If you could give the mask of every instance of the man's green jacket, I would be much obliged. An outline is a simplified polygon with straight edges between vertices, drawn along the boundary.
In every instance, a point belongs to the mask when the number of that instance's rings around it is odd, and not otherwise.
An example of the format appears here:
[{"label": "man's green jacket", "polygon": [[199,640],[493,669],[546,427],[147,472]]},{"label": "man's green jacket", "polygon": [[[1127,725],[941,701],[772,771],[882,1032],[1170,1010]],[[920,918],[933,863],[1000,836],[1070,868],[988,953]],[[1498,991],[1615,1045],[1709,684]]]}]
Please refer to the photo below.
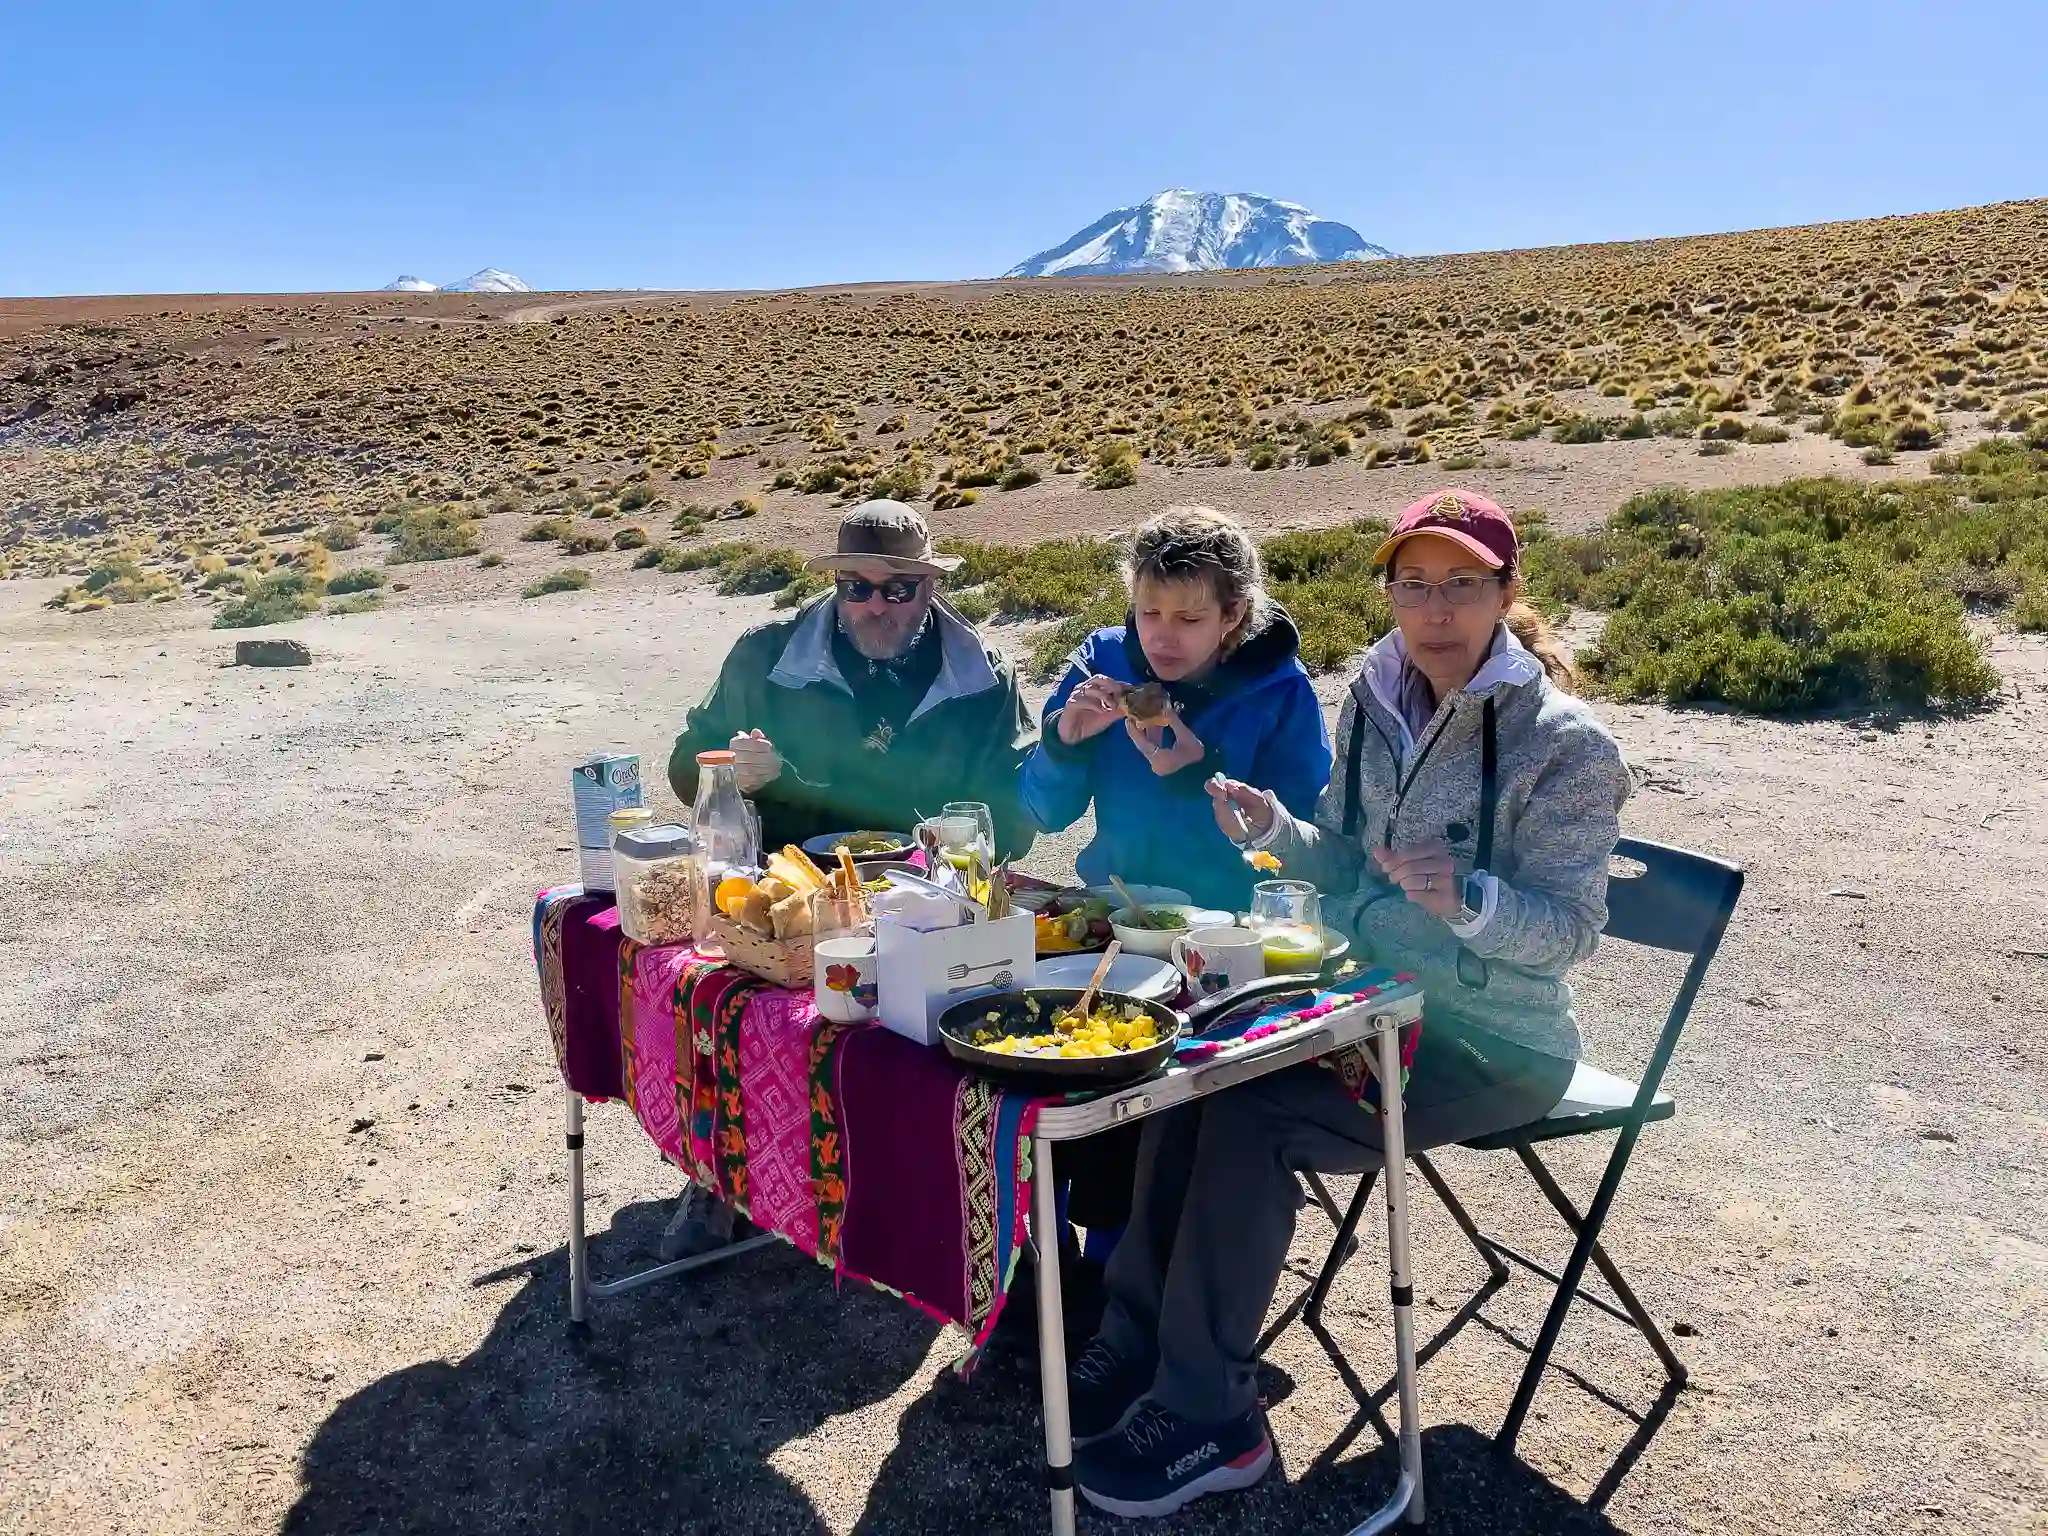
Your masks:
[{"label": "man's green jacket", "polygon": [[690,714],[669,761],[670,784],[685,807],[695,803],[698,752],[726,748],[734,734],[757,728],[775,745],[785,763],[781,776],[751,795],[761,816],[763,844],[770,850],[825,833],[864,829],[908,831],[921,816],[937,816],[947,801],[985,801],[992,809],[1000,855],[1022,856],[1035,834],[1018,801],[1019,769],[1036,736],[1036,726],[1020,697],[1013,667],[941,599],[932,607],[944,657],[937,678],[902,729],[886,740],[863,739],[849,688],[833,655],[834,596],[830,591],[790,616],[752,628],[733,646],[711,695]]}]

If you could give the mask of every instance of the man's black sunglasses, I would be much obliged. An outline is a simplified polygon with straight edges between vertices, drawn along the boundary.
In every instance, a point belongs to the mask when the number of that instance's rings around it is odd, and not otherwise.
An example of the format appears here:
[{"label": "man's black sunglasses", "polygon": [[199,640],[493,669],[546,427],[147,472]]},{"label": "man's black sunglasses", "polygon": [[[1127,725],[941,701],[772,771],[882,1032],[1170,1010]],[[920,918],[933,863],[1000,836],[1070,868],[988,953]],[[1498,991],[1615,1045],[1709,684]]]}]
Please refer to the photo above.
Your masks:
[{"label": "man's black sunglasses", "polygon": [[838,594],[848,601],[855,603],[867,602],[878,590],[889,605],[901,605],[912,601],[918,594],[925,578],[913,576],[894,577],[878,584],[864,579],[841,576],[836,581]]}]

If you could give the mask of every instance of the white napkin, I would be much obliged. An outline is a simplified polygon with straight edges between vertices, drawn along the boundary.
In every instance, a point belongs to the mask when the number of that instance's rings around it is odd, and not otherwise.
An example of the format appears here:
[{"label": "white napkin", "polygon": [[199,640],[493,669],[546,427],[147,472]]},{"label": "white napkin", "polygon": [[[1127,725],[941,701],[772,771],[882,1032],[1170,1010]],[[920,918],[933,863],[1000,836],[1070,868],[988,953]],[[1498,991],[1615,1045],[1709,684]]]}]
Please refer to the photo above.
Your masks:
[{"label": "white napkin", "polygon": [[889,922],[921,932],[932,932],[961,926],[966,915],[960,902],[939,891],[893,884],[890,889],[874,894],[869,905],[877,922]]}]

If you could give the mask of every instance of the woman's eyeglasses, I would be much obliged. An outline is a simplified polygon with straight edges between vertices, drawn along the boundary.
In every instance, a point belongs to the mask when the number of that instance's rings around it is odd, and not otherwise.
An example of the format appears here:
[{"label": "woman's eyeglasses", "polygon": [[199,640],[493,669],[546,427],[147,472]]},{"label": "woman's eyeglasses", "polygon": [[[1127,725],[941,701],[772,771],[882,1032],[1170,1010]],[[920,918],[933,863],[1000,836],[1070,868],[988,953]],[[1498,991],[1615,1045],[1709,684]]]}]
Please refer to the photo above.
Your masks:
[{"label": "woman's eyeglasses", "polygon": [[838,578],[836,584],[839,596],[852,603],[864,603],[879,592],[887,604],[902,605],[914,600],[923,585],[923,577],[903,576],[876,583],[864,579],[847,577]]},{"label": "woman's eyeglasses", "polygon": [[1496,577],[1455,576],[1435,583],[1412,579],[1390,580],[1386,583],[1386,591],[1393,605],[1407,610],[1425,606],[1432,591],[1440,591],[1447,603],[1453,606],[1467,606],[1479,601],[1488,586],[1502,578]]}]

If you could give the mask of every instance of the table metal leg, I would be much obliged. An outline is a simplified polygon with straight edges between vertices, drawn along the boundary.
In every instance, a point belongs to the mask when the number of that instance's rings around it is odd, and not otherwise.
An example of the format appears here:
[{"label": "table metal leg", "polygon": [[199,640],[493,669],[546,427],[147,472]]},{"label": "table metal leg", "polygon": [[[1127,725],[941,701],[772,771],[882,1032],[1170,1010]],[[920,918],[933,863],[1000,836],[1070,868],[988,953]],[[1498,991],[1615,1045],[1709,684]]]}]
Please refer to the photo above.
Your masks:
[{"label": "table metal leg", "polygon": [[1040,1366],[1052,1530],[1055,1536],[1073,1536],[1076,1529],[1072,1446],[1060,1274],[1061,1231],[1058,1222],[1051,1141],[1033,1136],[1033,1208],[1032,1235],[1035,1245]]},{"label": "table metal leg", "polygon": [[1414,1331],[1410,1234],[1405,1162],[1406,1156],[1399,1030],[1383,1030],[1377,1039],[1378,1071],[1383,1108],[1384,1184],[1388,1221],[1388,1248],[1400,1415],[1399,1444],[1401,1482],[1407,1484],[1406,1517],[1410,1524],[1420,1524],[1426,1516],[1422,1475]]},{"label": "table metal leg", "polygon": [[566,1088],[566,1142],[569,1164],[569,1297],[571,1322],[580,1323],[586,1321],[589,1293],[584,1204],[583,1151],[584,1109],[582,1098],[574,1089]]}]

